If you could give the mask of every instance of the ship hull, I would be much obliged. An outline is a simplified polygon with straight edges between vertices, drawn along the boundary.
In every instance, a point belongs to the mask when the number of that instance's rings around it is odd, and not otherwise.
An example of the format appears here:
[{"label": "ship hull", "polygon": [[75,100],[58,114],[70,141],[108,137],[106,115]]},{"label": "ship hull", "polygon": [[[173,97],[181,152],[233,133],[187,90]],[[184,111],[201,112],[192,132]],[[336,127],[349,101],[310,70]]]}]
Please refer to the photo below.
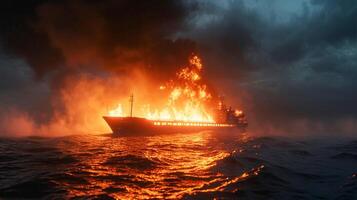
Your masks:
[{"label": "ship hull", "polygon": [[235,130],[241,132],[245,132],[245,127],[239,127],[235,125],[231,124],[201,123],[203,122],[183,122],[177,121],[173,122],[167,121],[157,121],[149,120],[144,118],[130,117],[119,117],[103,116],[104,119],[110,127],[114,134],[123,135],[149,135],[164,134],[183,133],[198,132],[208,130]]}]

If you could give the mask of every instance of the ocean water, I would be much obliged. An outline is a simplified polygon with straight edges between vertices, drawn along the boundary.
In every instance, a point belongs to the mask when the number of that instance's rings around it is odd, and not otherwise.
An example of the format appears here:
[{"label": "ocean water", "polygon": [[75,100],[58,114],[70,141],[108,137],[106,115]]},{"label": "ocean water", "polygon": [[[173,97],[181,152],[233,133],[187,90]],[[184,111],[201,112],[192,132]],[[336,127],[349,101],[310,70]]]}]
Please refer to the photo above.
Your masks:
[{"label": "ocean water", "polygon": [[90,135],[77,135],[53,138],[34,137],[18,138],[0,138],[0,199],[162,199],[325,199],[357,199],[357,140],[347,139],[296,139],[280,137],[254,137],[244,134],[209,132],[169,135],[165,136],[125,137],[115,137],[111,135],[94,136]]}]

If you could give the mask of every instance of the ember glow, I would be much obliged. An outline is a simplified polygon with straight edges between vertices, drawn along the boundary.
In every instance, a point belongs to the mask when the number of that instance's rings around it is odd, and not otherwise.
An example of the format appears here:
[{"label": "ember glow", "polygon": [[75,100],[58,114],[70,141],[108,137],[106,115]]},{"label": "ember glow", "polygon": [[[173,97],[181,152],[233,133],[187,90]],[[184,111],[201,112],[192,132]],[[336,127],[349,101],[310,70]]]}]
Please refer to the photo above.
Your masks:
[{"label": "ember glow", "polygon": [[[160,92],[166,94],[166,101],[163,107],[159,108],[152,108],[150,104],[149,104],[136,108],[141,110],[140,116],[152,120],[195,122],[215,122],[211,113],[206,109],[207,105],[212,99],[212,95],[208,90],[207,85],[203,83],[201,75],[202,74],[203,66],[199,57],[195,55],[189,59],[189,65],[181,68],[176,74],[175,79],[169,81],[165,84],[158,87]],[[109,112],[108,115],[121,117],[128,116],[128,112],[124,112],[120,103],[118,106]]]}]

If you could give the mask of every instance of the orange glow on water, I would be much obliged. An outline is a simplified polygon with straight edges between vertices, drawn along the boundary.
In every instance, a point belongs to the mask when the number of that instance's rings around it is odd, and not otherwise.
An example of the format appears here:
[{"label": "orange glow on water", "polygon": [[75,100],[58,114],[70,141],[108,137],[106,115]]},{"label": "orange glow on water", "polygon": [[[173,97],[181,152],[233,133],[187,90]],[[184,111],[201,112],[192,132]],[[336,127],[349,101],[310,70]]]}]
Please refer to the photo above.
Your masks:
[{"label": "orange glow on water", "polygon": [[[224,150],[224,143],[219,143],[212,145],[212,135],[205,133],[196,133],[194,134],[180,135],[131,138],[116,137],[112,138],[102,137],[94,137],[86,138],[86,140],[78,139],[81,144],[85,143],[85,146],[76,145],[69,149],[66,143],[61,143],[57,148],[62,148],[74,155],[76,159],[80,160],[80,164],[70,169],[71,173],[65,174],[70,177],[76,177],[80,174],[89,174],[83,177],[84,180],[75,184],[69,184],[67,197],[71,198],[95,195],[102,195],[104,190],[111,197],[115,199],[180,199],[185,197],[185,195],[191,195],[202,192],[216,192],[223,191],[231,185],[259,175],[264,166],[262,165],[243,171],[232,177],[223,174],[214,170],[218,163],[230,157],[231,152]],[[66,184],[66,179],[63,179],[61,184]],[[91,151],[98,151],[101,153],[94,153]],[[174,146],[175,150],[171,150]]]}]

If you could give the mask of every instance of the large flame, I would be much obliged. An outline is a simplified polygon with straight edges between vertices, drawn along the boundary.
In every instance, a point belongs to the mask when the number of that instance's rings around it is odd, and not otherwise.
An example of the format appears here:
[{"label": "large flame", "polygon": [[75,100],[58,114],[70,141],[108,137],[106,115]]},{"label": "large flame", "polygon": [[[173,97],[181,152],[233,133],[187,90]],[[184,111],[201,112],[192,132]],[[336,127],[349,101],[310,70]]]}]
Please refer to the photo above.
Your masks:
[{"label": "large flame", "polygon": [[[202,81],[201,75],[203,67],[201,60],[198,56],[194,55],[189,60],[189,64],[178,71],[174,80],[170,80],[165,84],[160,86],[159,88],[162,93],[166,93],[166,101],[161,108],[152,108],[149,104],[141,107],[142,113],[138,114],[148,119],[154,120],[177,121],[211,122],[215,122],[213,118],[206,108],[208,102],[212,99],[212,95],[208,90],[206,85]],[[120,103],[116,108],[108,112],[108,116],[126,116]]]}]

